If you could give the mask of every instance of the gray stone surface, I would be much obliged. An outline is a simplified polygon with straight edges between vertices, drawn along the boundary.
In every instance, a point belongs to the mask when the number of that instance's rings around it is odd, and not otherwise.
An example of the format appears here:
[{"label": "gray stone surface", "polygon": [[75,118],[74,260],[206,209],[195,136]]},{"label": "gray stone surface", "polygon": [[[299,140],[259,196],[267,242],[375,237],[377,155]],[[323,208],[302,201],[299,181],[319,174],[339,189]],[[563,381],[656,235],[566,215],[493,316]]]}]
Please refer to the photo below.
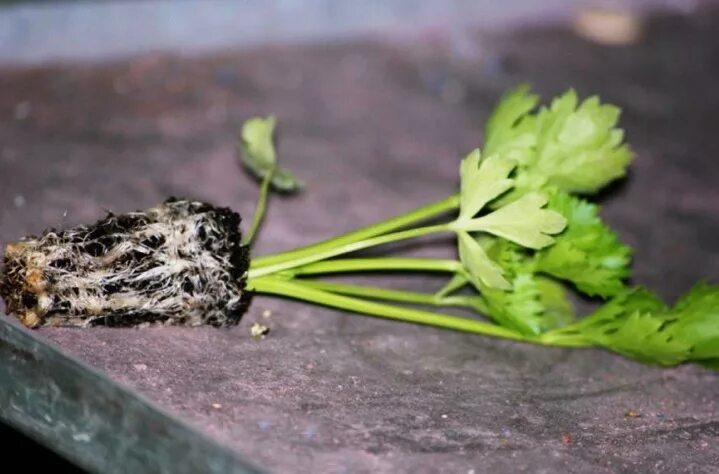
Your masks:
[{"label": "gray stone surface", "polygon": [[[0,323],[0,416],[4,460],[14,471],[16,463],[23,462],[25,471],[34,472],[46,469],[49,462],[58,473],[86,472],[71,468],[78,466],[90,472],[107,473],[147,473],[170,472],[175,473],[250,474],[259,472],[230,450],[166,413],[146,398],[51,346],[31,333],[3,319]],[[20,440],[17,432],[8,432],[7,424],[37,440],[40,445],[60,454],[73,464],[62,464],[63,458],[55,457],[51,459],[38,447],[32,450]]]},{"label": "gray stone surface", "polygon": [[[257,189],[233,162],[234,131],[250,115],[274,113],[280,118],[282,160],[309,184],[305,193],[293,199],[274,199],[256,253],[261,254],[317,240],[445,196],[456,187],[459,156],[481,142],[481,127],[495,99],[510,85],[529,80],[546,96],[574,85],[582,95],[594,92],[624,108],[623,123],[638,154],[630,179],[604,193],[605,217],[635,249],[635,280],[673,299],[698,279],[719,277],[717,134],[719,43],[714,39],[719,13],[709,8],[691,16],[653,18],[643,42],[614,49],[588,43],[561,29],[543,29],[471,38],[460,46],[444,37],[427,37],[410,47],[368,42],[268,48],[191,60],[158,55],[97,67],[64,66],[3,72],[0,82],[0,203],[0,239],[3,243],[43,228],[95,220],[106,209],[123,211],[150,206],[170,194],[195,196],[234,207],[249,218]],[[541,348],[372,319],[275,299],[257,298],[245,320],[237,329],[45,329],[35,333],[145,395],[262,466],[280,472],[717,472],[719,460],[718,374],[692,366],[668,370],[646,367],[601,351]],[[249,338],[249,326],[270,308],[270,337],[258,342]],[[439,247],[420,245],[397,249],[407,253],[452,254],[450,242],[438,241]],[[435,288],[437,279],[390,279],[386,282],[413,288]]]}]

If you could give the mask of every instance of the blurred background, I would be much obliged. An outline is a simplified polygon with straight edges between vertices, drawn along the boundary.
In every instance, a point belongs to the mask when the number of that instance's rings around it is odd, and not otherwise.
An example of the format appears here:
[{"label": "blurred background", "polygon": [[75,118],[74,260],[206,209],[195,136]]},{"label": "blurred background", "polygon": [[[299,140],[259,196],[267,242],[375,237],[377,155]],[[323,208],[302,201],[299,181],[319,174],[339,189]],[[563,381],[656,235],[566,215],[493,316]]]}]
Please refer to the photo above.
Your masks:
[{"label": "blurred background", "polygon": [[[639,155],[631,186],[620,184],[610,189],[605,216],[637,252],[636,278],[672,299],[693,282],[719,270],[717,207],[719,203],[716,128],[719,109],[719,2],[704,0],[571,1],[567,0],[241,0],[0,1],[0,245],[45,228],[93,221],[106,210],[124,211],[147,207],[171,194],[197,197],[237,208],[245,217],[252,214],[256,188],[235,162],[235,140],[238,127],[249,116],[275,114],[279,117],[282,161],[309,185],[306,193],[271,208],[258,253],[268,252],[316,240],[442,197],[456,185],[458,157],[481,142],[481,127],[496,99],[511,86],[529,81],[546,98],[574,86],[581,95],[596,94],[624,109],[623,122]],[[41,447],[1,425],[0,435],[14,440],[9,455],[40,460]],[[616,206],[617,194],[628,198]]]},{"label": "blurred background", "polygon": [[499,3],[487,0],[370,0],[359,2],[348,0],[281,0],[270,2],[259,0],[243,0],[37,1],[3,0],[0,18],[0,60],[8,63],[29,64],[58,60],[104,60],[156,51],[190,54],[230,48],[245,48],[261,44],[289,42],[324,42],[356,37],[415,37],[434,33],[446,35],[461,52],[468,46],[461,38],[476,29],[500,31],[504,29],[552,22],[573,21],[578,33],[604,43],[621,44],[638,40],[637,31],[642,15],[659,10],[690,14],[705,2],[698,0],[515,0]]}]

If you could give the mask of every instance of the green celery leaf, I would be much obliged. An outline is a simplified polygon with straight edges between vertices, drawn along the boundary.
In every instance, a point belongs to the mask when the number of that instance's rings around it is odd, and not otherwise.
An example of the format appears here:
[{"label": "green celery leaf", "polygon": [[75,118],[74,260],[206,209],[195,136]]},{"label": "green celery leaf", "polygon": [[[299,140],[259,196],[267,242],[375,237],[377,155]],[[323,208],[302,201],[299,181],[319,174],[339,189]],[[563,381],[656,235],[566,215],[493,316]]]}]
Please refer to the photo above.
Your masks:
[{"label": "green celery leaf", "polygon": [[555,211],[543,208],[548,202],[547,196],[533,192],[524,195],[517,200],[503,206],[487,215],[467,221],[462,230],[487,232],[504,238],[529,248],[538,249],[551,245],[555,241],[550,235],[560,233],[566,226],[566,219],[560,214]]},{"label": "green celery leaf", "polygon": [[666,306],[655,294],[641,287],[635,288],[628,288],[621,292],[578,323],[582,330],[587,332],[600,331],[610,328],[615,328],[622,324],[622,321],[626,316],[635,312],[644,313],[660,313],[667,310]]},{"label": "green celery leaf", "polygon": [[515,160],[518,164],[513,190],[499,199],[499,205],[513,201],[527,192],[549,189],[558,189],[573,193],[593,193],[612,181],[625,175],[627,167],[634,155],[624,142],[624,132],[616,127],[621,111],[615,106],[600,103],[598,97],[591,97],[580,103],[574,90],[570,90],[552,101],[551,105],[533,113],[537,98],[524,87],[520,87],[506,95],[496,107],[487,126],[485,153],[489,155],[499,153],[506,158]]},{"label": "green celery leaf", "polygon": [[666,330],[667,322],[663,315],[667,307],[652,293],[641,288],[625,290],[578,324],[584,336],[601,346],[643,362],[665,365],[673,365],[683,362],[688,356],[691,346],[674,337]]},{"label": "green celery leaf", "polygon": [[271,183],[274,190],[286,193],[290,193],[298,191],[304,187],[304,183],[297,178],[292,172],[285,168],[277,167],[273,174]]},{"label": "green celery leaf", "polygon": [[528,85],[521,85],[503,96],[488,120],[485,131],[485,152],[489,155],[498,153],[522,163],[526,162],[536,144],[535,119],[530,113],[537,105],[539,100],[538,96],[530,93]]},{"label": "green celery leaf", "polygon": [[535,262],[530,252],[507,240],[485,234],[476,238],[465,232],[460,232],[460,257],[469,275],[458,274],[437,294],[442,298],[470,281],[480,294],[479,298],[484,301],[483,309],[487,316],[504,326],[513,328],[523,334],[536,335],[548,330],[566,325],[574,319],[574,312],[562,284],[536,274]]},{"label": "green celery leaf", "polygon": [[683,296],[673,308],[669,309],[647,292],[632,292],[621,295],[608,303],[594,315],[582,321],[582,333],[591,337],[598,343],[608,348],[643,361],[669,365],[690,361],[704,362],[711,365],[719,358],[719,286],[700,284]]},{"label": "green celery leaf", "polygon": [[544,309],[542,324],[543,330],[549,330],[563,327],[574,321],[575,317],[575,311],[573,306],[567,295],[566,287],[561,283],[549,278],[539,276],[535,276],[537,286],[540,293],[540,301]]},{"label": "green celery leaf", "polygon": [[595,192],[611,181],[625,175],[627,167],[633,156],[628,147],[623,144],[623,130],[615,128],[621,111],[615,106],[600,104],[598,97],[590,97],[579,105],[577,96],[574,90],[570,90],[553,101],[549,108],[542,109],[537,116],[537,129],[538,137],[534,162],[527,165],[527,172],[540,175],[546,183],[568,192],[590,193]]},{"label": "green celery leaf", "polygon": [[692,348],[691,359],[695,360],[708,359],[719,359],[719,286],[713,286],[705,284],[698,284],[679,300],[667,317],[673,319],[667,330],[676,338],[690,344]]},{"label": "green celery leaf", "polygon": [[460,259],[472,278],[473,282],[476,286],[480,286],[480,283],[492,288],[510,289],[510,285],[502,274],[502,269],[495,262],[491,260],[482,247],[468,232],[458,232],[459,252]]},{"label": "green celery leaf", "polygon": [[596,334],[598,342],[608,348],[625,355],[647,363],[657,363],[663,365],[674,365],[685,361],[691,350],[691,344],[674,337],[670,332],[665,330],[665,320],[651,313],[643,313],[636,311],[624,317],[621,325],[607,330],[603,333]]},{"label": "green celery leaf", "polygon": [[500,155],[492,155],[482,159],[479,149],[475,149],[461,162],[460,169],[461,185],[460,218],[470,218],[477,214],[487,203],[509,190],[513,184],[513,180],[507,177],[516,166],[516,162]]},{"label": "green celery leaf", "polygon": [[664,365],[673,365],[689,361],[702,362],[711,366],[719,359],[719,287],[700,283],[688,293],[670,310],[651,293],[641,289],[625,291],[608,302],[593,314],[576,324],[583,336],[607,348],[642,361]]},{"label": "green celery leaf", "polygon": [[274,133],[276,122],[275,117],[271,116],[266,118],[256,117],[247,120],[242,127],[239,147],[241,151],[240,157],[243,164],[256,178],[263,179],[268,173],[272,173],[272,186],[274,190],[285,192],[295,192],[302,188],[303,184],[288,170],[277,167],[277,160],[274,142]]},{"label": "green celery leaf", "polygon": [[541,302],[541,293],[536,280],[531,273],[519,273],[511,279],[512,288],[509,292],[496,288],[482,287],[481,294],[484,298],[491,317],[502,325],[513,328],[524,334],[538,335],[543,331],[543,319],[544,307]]},{"label": "green celery leaf", "polygon": [[624,289],[624,280],[629,274],[629,268],[631,249],[620,242],[616,234],[600,220],[598,206],[563,192],[557,192],[550,200],[548,207],[558,212],[567,219],[567,229],[555,238],[555,244],[537,253],[537,264],[540,271],[571,282],[586,295],[607,297],[615,295]]},{"label": "green celery leaf", "polygon": [[480,285],[478,289],[485,301],[490,317],[501,324],[512,328],[524,334],[536,335],[542,332],[546,327],[547,322],[544,318],[546,309],[542,301],[542,289],[534,274],[533,262],[521,247],[511,242],[493,237],[482,239],[482,244],[490,258],[500,266],[512,285],[510,289],[505,290]]},{"label": "green celery leaf", "polygon": [[242,145],[245,153],[243,157],[245,162],[253,169],[267,170],[276,164],[276,154],[273,139],[276,124],[276,120],[274,116],[270,116],[265,118],[259,117],[255,117],[247,120],[243,125],[241,132]]}]

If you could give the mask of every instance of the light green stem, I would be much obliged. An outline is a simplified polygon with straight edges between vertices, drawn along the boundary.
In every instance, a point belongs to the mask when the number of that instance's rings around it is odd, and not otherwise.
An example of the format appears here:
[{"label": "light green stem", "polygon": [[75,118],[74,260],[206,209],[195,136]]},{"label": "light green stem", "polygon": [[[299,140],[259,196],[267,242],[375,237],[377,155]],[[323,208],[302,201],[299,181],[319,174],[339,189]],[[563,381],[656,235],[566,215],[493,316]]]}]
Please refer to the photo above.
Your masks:
[{"label": "light green stem", "polygon": [[463,266],[459,261],[453,260],[418,258],[391,258],[367,258],[339,259],[316,262],[287,271],[292,275],[303,275],[365,271],[425,271],[454,273],[463,270]]},{"label": "light green stem", "polygon": [[336,256],[376,246],[398,241],[414,238],[431,234],[450,231],[448,224],[437,225],[417,228],[407,230],[383,235],[338,246],[328,246],[324,248],[319,248],[314,252],[308,255],[300,254],[298,258],[260,267],[251,267],[248,274],[249,279],[280,272],[327,259]]},{"label": "light green stem", "polygon": [[339,295],[308,286],[298,281],[293,281],[275,277],[264,277],[248,281],[248,287],[258,293],[270,294],[284,296],[354,312],[385,318],[478,334],[527,342],[528,338],[507,328],[493,324],[475,320],[426,311],[373,302],[362,299]]},{"label": "light green stem", "polygon": [[255,237],[260,226],[265,213],[268,194],[269,194],[269,190],[275,170],[274,167],[267,172],[262,181],[257,203],[251,226],[244,239],[243,244],[246,245],[251,245],[254,238]]},{"label": "light green stem", "polygon": [[396,290],[381,288],[348,284],[329,282],[324,282],[309,280],[301,280],[302,285],[316,289],[339,294],[383,300],[440,307],[461,307],[473,309],[480,313],[486,313],[486,308],[480,296],[464,296],[464,295],[439,298],[432,294],[400,290]]},{"label": "light green stem", "polygon": [[447,198],[393,218],[361,228],[355,231],[332,238],[315,244],[272,255],[256,258],[252,261],[252,269],[258,269],[289,261],[298,260],[333,248],[340,247],[400,229],[437,216],[457,208],[459,204],[459,194],[455,194]]}]

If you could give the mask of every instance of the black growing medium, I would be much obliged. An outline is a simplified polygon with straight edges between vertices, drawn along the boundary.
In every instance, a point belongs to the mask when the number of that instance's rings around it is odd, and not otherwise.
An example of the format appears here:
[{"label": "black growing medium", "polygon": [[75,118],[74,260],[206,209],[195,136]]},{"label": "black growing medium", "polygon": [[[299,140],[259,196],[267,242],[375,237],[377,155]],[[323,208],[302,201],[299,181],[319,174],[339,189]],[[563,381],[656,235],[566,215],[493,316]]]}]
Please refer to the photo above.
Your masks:
[{"label": "black growing medium", "polygon": [[185,199],[170,198],[160,205],[146,210],[117,215],[111,214],[92,225],[83,225],[64,230],[49,229],[39,237],[32,236],[7,246],[0,283],[0,293],[10,312],[15,313],[26,326],[133,326],[152,323],[193,326],[206,324],[218,327],[237,325],[250,304],[251,293],[245,290],[250,251],[242,242],[239,214],[228,208]]}]

